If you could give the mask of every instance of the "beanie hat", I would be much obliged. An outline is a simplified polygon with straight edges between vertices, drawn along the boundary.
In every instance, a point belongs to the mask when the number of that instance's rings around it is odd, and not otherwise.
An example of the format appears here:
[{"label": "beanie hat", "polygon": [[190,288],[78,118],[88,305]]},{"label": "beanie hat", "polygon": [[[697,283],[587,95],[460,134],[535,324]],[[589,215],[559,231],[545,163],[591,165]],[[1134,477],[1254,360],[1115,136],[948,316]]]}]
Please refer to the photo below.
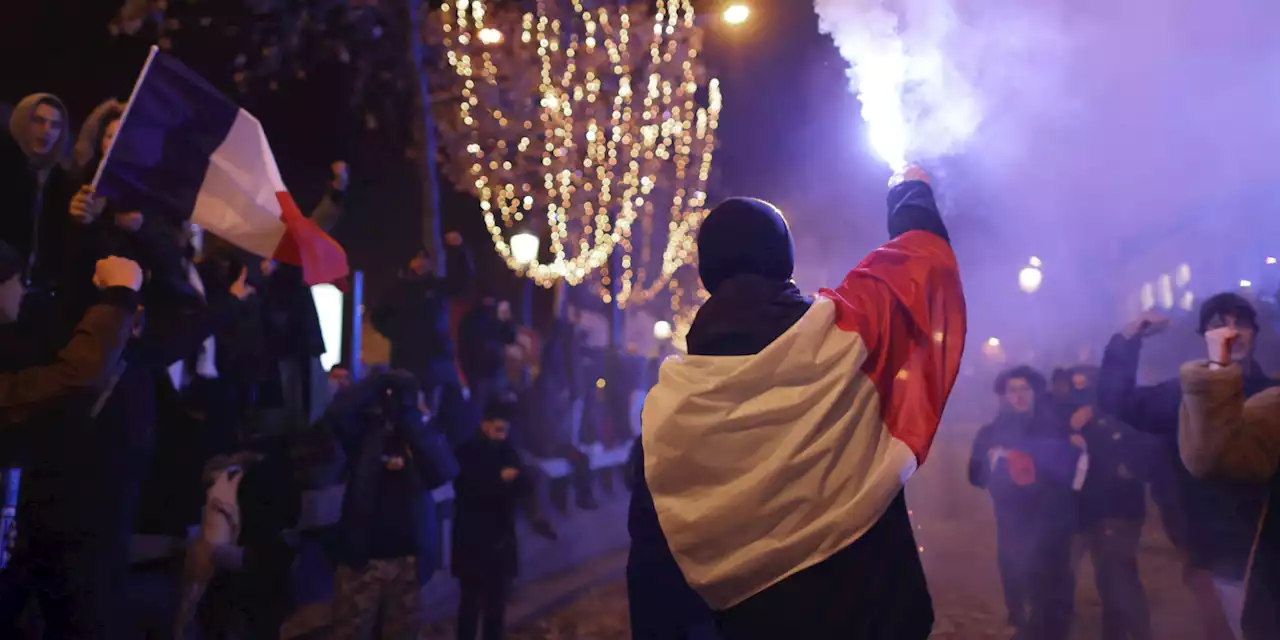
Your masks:
[{"label": "beanie hat", "polygon": [[501,420],[509,423],[513,421],[516,413],[517,401],[513,395],[499,395],[489,399],[484,408],[483,420],[488,421],[492,421]]},{"label": "beanie hat", "polygon": [[724,281],[736,276],[749,274],[780,281],[791,280],[794,268],[794,250],[788,226],[783,213],[773,205],[762,200],[747,198],[732,198],[716,206],[702,222],[697,238],[699,275],[705,288],[713,294]]},{"label": "beanie hat", "polygon": [[1233,316],[1238,323],[1251,325],[1255,331],[1259,328],[1256,311],[1250,302],[1241,295],[1231,292],[1225,292],[1214,295],[1207,300],[1200,306],[1198,331],[1203,335],[1209,328],[1209,323],[1216,317]]}]

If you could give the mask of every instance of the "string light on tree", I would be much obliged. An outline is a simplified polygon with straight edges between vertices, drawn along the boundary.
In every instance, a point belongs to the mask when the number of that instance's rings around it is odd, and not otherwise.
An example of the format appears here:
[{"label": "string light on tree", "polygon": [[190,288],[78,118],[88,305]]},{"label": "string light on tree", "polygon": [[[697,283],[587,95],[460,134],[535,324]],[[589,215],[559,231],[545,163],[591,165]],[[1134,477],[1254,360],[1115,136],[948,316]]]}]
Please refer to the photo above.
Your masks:
[{"label": "string light on tree", "polygon": [[[697,295],[676,273],[694,258],[693,238],[706,209],[706,182],[710,174],[721,105],[719,82],[708,76],[700,56],[702,35],[690,0],[668,0],[587,8],[582,0],[538,0],[530,13],[483,0],[451,0],[442,6],[431,23],[431,38],[444,52],[440,87],[462,99],[443,107],[440,120],[444,166],[454,183],[475,193],[497,253],[512,267],[546,287],[561,279],[572,285],[592,280],[607,303],[614,284],[619,305],[643,302],[667,292],[678,311]],[[507,234],[514,228],[545,228],[551,260],[518,266]],[[620,273],[610,273],[608,263],[614,251],[620,252]]]}]

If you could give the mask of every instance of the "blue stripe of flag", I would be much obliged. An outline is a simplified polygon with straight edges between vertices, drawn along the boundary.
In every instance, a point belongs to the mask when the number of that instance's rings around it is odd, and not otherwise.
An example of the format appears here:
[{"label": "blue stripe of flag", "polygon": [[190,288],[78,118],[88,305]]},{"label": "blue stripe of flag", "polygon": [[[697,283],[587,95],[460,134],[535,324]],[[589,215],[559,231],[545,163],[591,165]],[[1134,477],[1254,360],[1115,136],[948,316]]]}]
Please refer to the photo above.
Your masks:
[{"label": "blue stripe of flag", "polygon": [[139,210],[148,215],[159,214],[181,223],[190,217],[214,151],[224,142],[240,109],[206,81],[173,57],[157,53],[135,93],[98,183],[97,190],[122,211]]}]

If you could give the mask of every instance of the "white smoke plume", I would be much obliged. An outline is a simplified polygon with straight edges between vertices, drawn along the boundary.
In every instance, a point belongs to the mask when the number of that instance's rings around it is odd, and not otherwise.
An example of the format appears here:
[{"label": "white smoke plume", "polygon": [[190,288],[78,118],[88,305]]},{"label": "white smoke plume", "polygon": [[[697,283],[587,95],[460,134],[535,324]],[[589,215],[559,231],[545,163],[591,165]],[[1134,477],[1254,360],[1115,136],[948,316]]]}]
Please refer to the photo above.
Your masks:
[{"label": "white smoke plume", "polygon": [[862,115],[869,125],[870,146],[895,170],[912,161],[941,157],[956,152],[975,131],[982,119],[982,105],[957,60],[944,54],[943,46],[957,35],[958,21],[950,0],[920,0],[898,3],[887,0],[814,0],[821,30],[831,35],[844,58],[850,62],[850,81],[863,106]]}]

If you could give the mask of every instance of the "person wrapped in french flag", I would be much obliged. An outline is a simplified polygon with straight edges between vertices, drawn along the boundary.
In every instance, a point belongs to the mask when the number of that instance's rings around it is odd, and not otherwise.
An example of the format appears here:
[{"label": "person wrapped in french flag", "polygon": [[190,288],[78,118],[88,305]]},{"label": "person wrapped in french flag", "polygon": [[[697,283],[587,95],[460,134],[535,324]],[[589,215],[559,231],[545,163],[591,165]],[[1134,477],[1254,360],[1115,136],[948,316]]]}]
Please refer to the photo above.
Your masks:
[{"label": "person wrapped in french flag", "polygon": [[960,365],[966,329],[965,301],[956,259],[925,172],[915,167],[896,178],[888,197],[890,241],[864,258],[837,287],[806,298],[791,281],[795,253],[783,214],[765,201],[732,198],[708,213],[697,238],[700,276],[711,297],[699,311],[687,335],[688,355],[668,358],[645,402],[629,528],[632,538],[627,577],[634,638],[922,640],[931,633],[934,613],[904,496],[905,483],[927,455]]},{"label": "person wrapped in french flag", "polygon": [[248,252],[302,268],[303,278],[310,285],[339,281],[348,274],[347,258],[341,246],[300,211],[285,186],[261,123],[176,59],[153,48],[122,116],[119,128],[94,179],[93,190],[123,208],[158,212],[177,222],[189,221]]}]

